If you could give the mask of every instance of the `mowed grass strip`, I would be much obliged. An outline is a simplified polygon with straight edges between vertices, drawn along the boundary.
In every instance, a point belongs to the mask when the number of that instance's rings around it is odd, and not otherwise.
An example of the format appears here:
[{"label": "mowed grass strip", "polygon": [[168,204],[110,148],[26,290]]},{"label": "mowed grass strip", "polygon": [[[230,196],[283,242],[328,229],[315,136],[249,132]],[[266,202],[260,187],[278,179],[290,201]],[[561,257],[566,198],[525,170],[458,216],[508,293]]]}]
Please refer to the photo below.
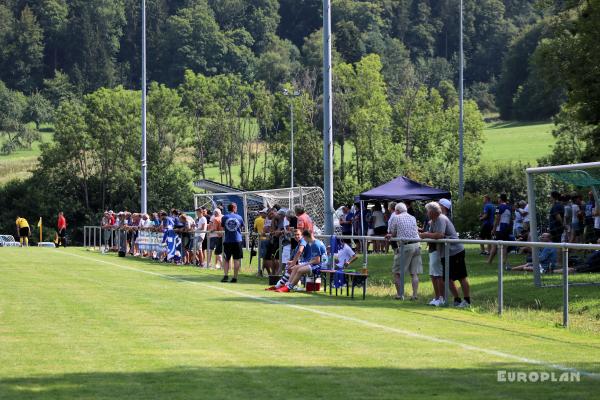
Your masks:
[{"label": "mowed grass strip", "polygon": [[[263,292],[264,281],[246,272],[238,285],[219,283],[220,273],[100,255],[76,249],[0,249],[3,277],[0,283],[0,399],[106,399],[123,398],[142,399],[239,398],[258,399],[282,396],[286,398],[381,399],[446,397],[467,399],[528,397],[563,398],[588,398],[599,381],[583,376],[580,383],[515,384],[497,383],[497,370],[554,371],[547,365],[537,366],[446,343],[434,343],[426,337],[447,338],[457,343],[573,366],[590,372],[600,372],[597,362],[600,342],[597,337],[510,321],[504,324],[485,315],[376,298],[365,301],[299,293],[285,295]],[[424,335],[424,339],[391,331],[395,329]],[[285,304],[300,305],[306,309],[292,308]]]},{"label": "mowed grass strip", "polygon": [[530,123],[508,122],[497,122],[488,125],[484,131],[484,136],[485,142],[482,149],[481,161],[485,163],[506,162],[519,162],[537,165],[537,160],[542,157],[549,155],[552,151],[552,147],[556,141],[552,134],[554,124],[550,123]]}]

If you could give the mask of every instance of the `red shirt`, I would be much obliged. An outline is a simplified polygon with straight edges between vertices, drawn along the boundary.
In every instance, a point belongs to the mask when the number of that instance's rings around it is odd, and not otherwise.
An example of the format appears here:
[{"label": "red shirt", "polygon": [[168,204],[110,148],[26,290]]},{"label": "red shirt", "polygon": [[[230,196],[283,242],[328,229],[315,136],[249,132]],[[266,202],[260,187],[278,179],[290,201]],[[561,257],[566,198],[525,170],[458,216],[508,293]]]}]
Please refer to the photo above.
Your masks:
[{"label": "red shirt", "polygon": [[64,216],[59,216],[58,219],[58,224],[57,222],[58,228],[59,230],[66,229],[66,220]]},{"label": "red shirt", "polygon": [[302,214],[298,216],[297,217],[297,228],[301,230],[302,231],[306,230],[310,232],[313,232],[313,224],[311,218],[305,213]]}]

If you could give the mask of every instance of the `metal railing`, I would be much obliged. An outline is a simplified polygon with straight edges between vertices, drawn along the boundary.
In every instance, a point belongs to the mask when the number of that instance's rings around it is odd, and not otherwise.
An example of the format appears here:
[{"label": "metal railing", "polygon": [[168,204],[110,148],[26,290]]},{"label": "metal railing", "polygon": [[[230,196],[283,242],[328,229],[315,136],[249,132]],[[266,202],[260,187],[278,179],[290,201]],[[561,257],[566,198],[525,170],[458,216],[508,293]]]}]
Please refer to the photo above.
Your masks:
[{"label": "metal railing", "polygon": [[[314,235],[320,239],[331,240],[331,238],[358,240],[362,242],[363,256],[363,266],[368,266],[368,241],[389,241],[398,243],[398,251],[401,255],[407,242],[413,243],[456,244],[489,245],[497,245],[498,263],[498,275],[497,313],[501,316],[504,311],[504,260],[503,251],[504,247],[554,248],[562,250],[562,280],[563,294],[563,327],[569,327],[569,286],[574,284],[569,284],[569,250],[591,250],[600,251],[600,245],[564,243],[504,241],[457,239],[421,239],[417,240],[413,239],[393,238],[389,239],[379,236],[333,235]],[[103,228],[98,226],[85,226],[84,231],[84,247],[101,248],[99,240]],[[444,283],[445,297],[447,298],[450,291],[450,246],[444,246]],[[262,259],[260,237],[257,233],[245,231],[243,235],[249,237],[254,235],[257,239],[257,245],[258,268],[257,275],[262,276],[261,263]],[[400,296],[404,297],[405,273],[402,256],[400,262]],[[279,261],[282,268],[282,247],[283,237],[279,237]],[[192,231],[200,233],[222,233],[225,231]],[[211,254],[208,246],[207,251],[207,257],[210,261]],[[533,263],[534,272],[539,266]],[[333,257],[330,257],[328,262],[333,263]],[[532,255],[537,253],[533,250]],[[120,230],[116,227],[115,231]],[[451,302],[447,301],[448,306]]]}]

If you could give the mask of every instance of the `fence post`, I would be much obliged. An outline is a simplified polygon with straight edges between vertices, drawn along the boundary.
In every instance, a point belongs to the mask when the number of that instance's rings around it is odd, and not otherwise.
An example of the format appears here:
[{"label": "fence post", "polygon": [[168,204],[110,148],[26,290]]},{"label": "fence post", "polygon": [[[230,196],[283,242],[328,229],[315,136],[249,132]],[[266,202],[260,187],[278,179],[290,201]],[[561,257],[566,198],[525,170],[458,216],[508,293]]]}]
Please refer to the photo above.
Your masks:
[{"label": "fence post", "polygon": [[262,263],[262,258],[263,256],[261,252],[262,250],[262,244],[261,233],[259,233],[257,239],[258,246],[257,253],[258,259],[257,266],[258,264],[257,271],[257,276],[262,276],[262,267],[261,269]]},{"label": "fence post", "polygon": [[444,265],[445,277],[445,281],[444,296],[446,303],[447,307],[450,304],[449,297],[450,278],[449,277],[450,253],[449,255],[450,250],[450,246],[449,243],[445,243],[444,246],[444,253],[445,261]]},{"label": "fence post", "polygon": [[568,277],[569,261],[569,249],[564,247],[563,252],[563,326],[568,328],[569,320],[569,281]]},{"label": "fence post", "polygon": [[498,315],[502,317],[503,311],[503,267],[504,263],[503,248],[504,247],[501,243],[498,247],[499,258],[498,267]]},{"label": "fence post", "polygon": [[404,246],[405,245],[404,241],[401,241],[397,244],[399,245],[397,249],[398,253],[398,254],[394,256],[398,256],[400,260],[400,292],[399,294],[402,300],[404,299],[405,289],[405,269],[403,256]]}]

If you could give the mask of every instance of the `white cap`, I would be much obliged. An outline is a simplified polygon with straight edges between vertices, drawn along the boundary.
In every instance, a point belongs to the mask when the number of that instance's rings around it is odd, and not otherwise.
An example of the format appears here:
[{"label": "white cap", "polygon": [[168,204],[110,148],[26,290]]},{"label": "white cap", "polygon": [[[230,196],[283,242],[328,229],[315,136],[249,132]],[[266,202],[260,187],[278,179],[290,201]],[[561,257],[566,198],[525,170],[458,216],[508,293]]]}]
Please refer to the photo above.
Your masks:
[{"label": "white cap", "polygon": [[265,208],[259,211],[259,213],[266,213],[268,212],[268,208],[266,206]]},{"label": "white cap", "polygon": [[441,199],[440,199],[438,203],[442,206],[449,210],[452,208],[452,204],[450,200],[443,198]]}]

